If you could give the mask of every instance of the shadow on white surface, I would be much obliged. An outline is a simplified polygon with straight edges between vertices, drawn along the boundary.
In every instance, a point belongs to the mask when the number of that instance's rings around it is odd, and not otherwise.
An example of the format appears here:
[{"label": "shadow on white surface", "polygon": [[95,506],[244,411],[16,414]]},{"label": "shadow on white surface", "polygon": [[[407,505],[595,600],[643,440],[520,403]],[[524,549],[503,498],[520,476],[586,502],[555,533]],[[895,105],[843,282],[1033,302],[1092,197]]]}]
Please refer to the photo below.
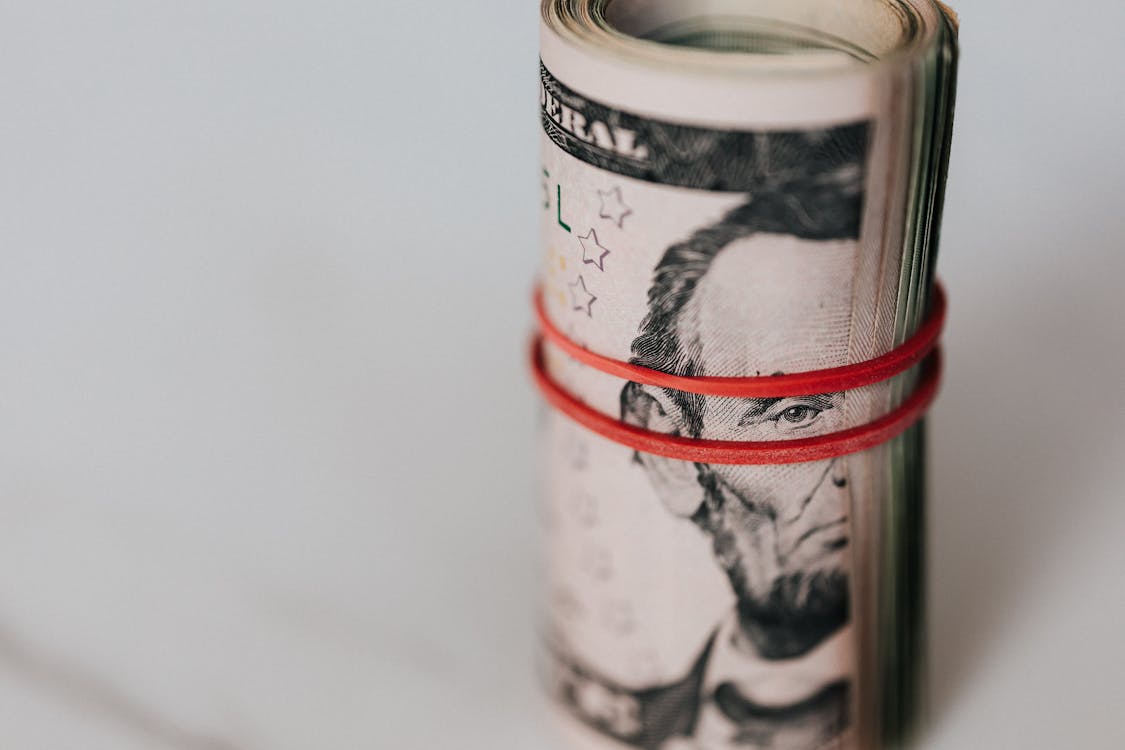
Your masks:
[{"label": "shadow on white surface", "polygon": [[[1125,626],[1125,602],[1118,596],[1125,555],[1106,529],[1123,529],[1125,497],[1121,458],[1125,453],[1125,346],[1122,341],[1121,280],[1125,275],[1120,245],[1125,229],[1117,203],[1125,185],[1111,155],[1121,150],[1093,123],[1075,124],[1071,112],[1095,86],[1082,82],[1047,111],[1021,111],[1017,94],[973,81],[981,71],[968,69],[965,109],[988,107],[992,112],[966,111],[958,141],[942,264],[952,297],[945,391],[931,420],[930,570],[932,703],[935,741],[939,747],[964,747],[968,717],[996,716],[992,729],[975,731],[979,747],[1008,746],[1019,735],[1025,747],[1116,746],[1105,734],[1106,721],[1093,718],[1084,727],[1080,714],[1114,711],[1125,654],[1111,632]],[[984,121],[1027,123],[1033,114],[1042,129],[1011,142],[998,125],[986,143]],[[978,51],[978,64],[1003,63],[1001,51]],[[1058,132],[1068,132],[1065,142],[1053,140]]]}]

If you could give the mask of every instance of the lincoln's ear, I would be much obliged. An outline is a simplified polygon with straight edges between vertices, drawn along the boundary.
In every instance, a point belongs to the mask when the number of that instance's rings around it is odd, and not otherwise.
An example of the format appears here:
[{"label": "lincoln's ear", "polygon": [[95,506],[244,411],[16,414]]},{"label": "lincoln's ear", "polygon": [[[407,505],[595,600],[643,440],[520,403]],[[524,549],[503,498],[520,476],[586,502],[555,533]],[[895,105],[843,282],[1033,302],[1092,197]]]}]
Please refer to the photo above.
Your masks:
[{"label": "lincoln's ear", "polygon": [[[656,492],[668,510],[681,517],[691,517],[697,512],[704,499],[704,492],[698,481],[698,471],[693,463],[645,453],[637,453],[638,460],[645,468]],[[622,421],[650,431],[671,435],[682,435],[683,425],[680,409],[663,389],[629,382],[621,394]]]}]

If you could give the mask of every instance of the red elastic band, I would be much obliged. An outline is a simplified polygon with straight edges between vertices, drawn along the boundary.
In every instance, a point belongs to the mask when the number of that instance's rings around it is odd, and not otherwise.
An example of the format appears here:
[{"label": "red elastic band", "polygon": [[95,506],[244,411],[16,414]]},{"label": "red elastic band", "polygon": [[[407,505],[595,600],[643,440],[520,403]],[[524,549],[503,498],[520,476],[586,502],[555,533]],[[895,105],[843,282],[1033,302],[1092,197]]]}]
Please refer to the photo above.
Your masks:
[{"label": "red elastic band", "polygon": [[933,351],[943,328],[946,314],[946,296],[940,284],[934,283],[934,296],[929,314],[917,332],[902,345],[879,357],[863,362],[815,371],[756,377],[688,377],[674,375],[600,355],[574,342],[555,326],[546,313],[540,289],[535,292],[534,306],[543,337],[573,358],[597,370],[629,381],[703,395],[745,398],[784,397],[833,393],[854,389],[885,381],[908,370],[920,362]]},{"label": "red elastic band", "polygon": [[860,452],[886,442],[901,434],[923,416],[936,396],[940,380],[941,366],[940,350],[934,350],[926,361],[921,380],[913,393],[900,407],[869,424],[821,436],[769,442],[749,442],[702,440],[653,432],[618,421],[588,406],[563,389],[547,375],[542,353],[543,337],[536,337],[532,347],[532,369],[535,381],[549,403],[582,425],[604,437],[640,452],[700,463],[754,465],[772,465],[810,462]]}]

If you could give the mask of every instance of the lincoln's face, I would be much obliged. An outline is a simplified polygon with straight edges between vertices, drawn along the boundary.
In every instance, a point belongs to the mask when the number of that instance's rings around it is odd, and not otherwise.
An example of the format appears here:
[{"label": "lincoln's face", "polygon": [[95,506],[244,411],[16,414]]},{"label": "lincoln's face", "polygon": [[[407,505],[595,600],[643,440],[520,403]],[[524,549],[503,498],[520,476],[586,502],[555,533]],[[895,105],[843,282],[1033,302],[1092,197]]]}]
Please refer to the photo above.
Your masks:
[{"label": "lincoln's face", "polygon": [[[848,621],[847,563],[850,527],[847,479],[842,459],[778,466],[697,465],[646,455],[640,457],[661,496],[672,511],[695,521],[711,537],[714,553],[737,595],[742,630],[765,658],[786,658],[806,652]],[[820,369],[845,362],[852,291],[839,271],[854,257],[854,241],[808,241],[781,235],[757,234],[723,247],[697,284],[676,318],[676,337],[696,375],[723,376],[764,375]],[[636,391],[639,418],[649,429],[729,441],[775,441],[823,434],[844,429],[842,393],[775,399],[746,399],[711,397],[674,398],[667,392],[647,386]]]}]

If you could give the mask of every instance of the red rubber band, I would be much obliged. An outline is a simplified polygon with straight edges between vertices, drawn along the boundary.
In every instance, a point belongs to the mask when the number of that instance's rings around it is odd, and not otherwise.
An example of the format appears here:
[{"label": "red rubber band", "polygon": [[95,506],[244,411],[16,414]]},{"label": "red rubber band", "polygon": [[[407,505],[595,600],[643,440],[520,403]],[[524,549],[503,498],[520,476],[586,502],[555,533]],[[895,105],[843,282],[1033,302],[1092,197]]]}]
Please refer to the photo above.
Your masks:
[{"label": "red rubber band", "polygon": [[784,397],[832,393],[854,389],[885,381],[908,370],[919,363],[934,350],[944,325],[946,314],[946,296],[940,283],[935,283],[933,303],[925,321],[915,334],[902,345],[879,357],[864,362],[814,371],[758,377],[688,377],[674,375],[600,355],[574,342],[553,324],[544,307],[541,290],[537,289],[534,298],[535,311],[544,338],[578,361],[600,371],[629,381],[703,395],[745,398]]},{"label": "red rubber band", "polygon": [[941,371],[940,350],[934,350],[927,360],[921,379],[912,395],[897,409],[868,424],[826,435],[782,441],[752,442],[701,440],[653,432],[618,421],[588,406],[563,389],[547,375],[542,353],[543,338],[537,336],[532,346],[531,361],[534,379],[547,401],[580,424],[604,437],[638,451],[680,460],[715,464],[770,465],[801,463],[826,459],[860,452],[886,442],[901,434],[923,416],[937,395]]}]

